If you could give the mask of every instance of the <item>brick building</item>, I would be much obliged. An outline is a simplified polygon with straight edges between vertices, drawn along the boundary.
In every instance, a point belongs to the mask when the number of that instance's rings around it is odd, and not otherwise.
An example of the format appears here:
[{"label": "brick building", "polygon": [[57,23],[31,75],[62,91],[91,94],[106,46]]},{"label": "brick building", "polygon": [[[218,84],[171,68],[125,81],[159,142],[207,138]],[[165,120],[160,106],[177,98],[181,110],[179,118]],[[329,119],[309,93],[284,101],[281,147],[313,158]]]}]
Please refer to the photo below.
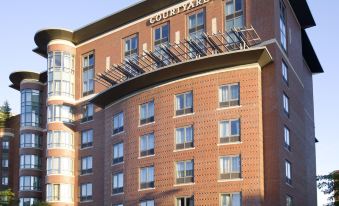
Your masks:
[{"label": "brick building", "polygon": [[12,133],[4,133],[6,138],[14,137],[12,149],[18,164],[13,166],[13,177],[9,177],[9,182],[20,199],[20,205],[29,205],[38,200],[45,200],[53,205],[138,205],[142,206],[161,205],[189,206],[194,205],[218,205],[227,206],[250,205],[316,205],[316,179],[313,91],[312,75],[323,71],[305,30],[316,25],[305,0],[196,0],[191,1],[173,0],[145,0],[75,31],[54,28],[38,31],[34,37],[37,47],[33,51],[45,58],[48,63],[45,71],[40,74],[28,71],[15,72],[10,75],[11,87],[21,92],[21,115],[20,128],[11,128]]}]

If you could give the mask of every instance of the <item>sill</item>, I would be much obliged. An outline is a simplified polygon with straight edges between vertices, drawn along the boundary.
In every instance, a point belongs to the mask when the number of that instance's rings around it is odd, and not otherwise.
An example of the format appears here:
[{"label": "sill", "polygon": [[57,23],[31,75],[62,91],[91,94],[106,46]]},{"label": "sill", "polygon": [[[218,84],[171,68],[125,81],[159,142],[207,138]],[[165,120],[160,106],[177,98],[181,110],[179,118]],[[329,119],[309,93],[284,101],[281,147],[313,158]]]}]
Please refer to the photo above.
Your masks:
[{"label": "sill", "polygon": [[94,147],[95,146],[91,146],[82,148],[79,149],[81,152],[82,150],[93,149]]},{"label": "sill", "polygon": [[125,133],[125,131],[121,131],[121,132],[113,134],[112,135],[111,137],[114,137]]},{"label": "sill", "polygon": [[[21,147],[21,145],[19,149],[30,149],[43,150],[41,147]],[[48,148],[47,147],[47,149],[48,149]]]},{"label": "sill", "polygon": [[217,146],[221,146],[234,145],[243,144],[243,143],[241,140],[240,142],[236,142],[224,143],[218,143]]},{"label": "sill", "polygon": [[80,174],[79,177],[82,177],[89,176],[93,175],[93,171],[92,173]]},{"label": "sill", "polygon": [[[19,170],[27,170],[40,172],[44,171],[42,169],[32,168],[19,168]],[[8,169],[8,167],[1,167],[4,169]]]},{"label": "sill", "polygon": [[177,115],[173,116],[174,119],[184,117],[191,116],[195,115],[195,112],[192,113],[180,115]]},{"label": "sill", "polygon": [[189,183],[177,184],[172,185],[175,187],[186,186],[190,186],[195,185],[195,182],[191,182],[193,183]]},{"label": "sill", "polygon": [[138,192],[148,191],[151,190],[155,190],[155,187],[151,188],[149,188],[139,189]]},{"label": "sill", "polygon": [[47,150],[62,150],[75,151],[75,149],[66,148],[60,147],[56,147],[48,148],[47,146]]},{"label": "sill", "polygon": [[286,182],[286,185],[290,187],[290,188],[294,188],[293,185],[290,184]]},{"label": "sill", "polygon": [[94,119],[91,120],[82,122],[80,122],[80,125],[88,124],[89,123],[94,122]]},{"label": "sill", "polygon": [[196,148],[194,147],[190,148],[180,149],[176,149],[172,151],[176,153],[177,152],[181,152],[193,150]]},{"label": "sill", "polygon": [[236,106],[224,107],[220,107],[220,106],[216,109],[217,111],[228,110],[233,109],[237,109],[242,107],[242,105],[238,105]]},{"label": "sill", "polygon": [[140,122],[138,127],[139,128],[150,125],[155,124],[155,121],[151,122],[140,125]]},{"label": "sill", "polygon": [[59,174],[55,173],[53,174],[48,174],[46,175],[47,177],[52,176],[63,176],[72,177],[76,177],[74,175],[64,174],[59,173],[61,174]]},{"label": "sill", "polygon": [[243,181],[243,178],[237,178],[235,179],[220,179],[219,178],[218,183],[227,182]]},{"label": "sill", "polygon": [[124,192],[120,192],[122,193],[111,194],[112,198],[114,196],[124,195]]},{"label": "sill", "polygon": [[138,159],[144,159],[152,157],[155,157],[155,154],[151,155],[145,156],[139,156]]},{"label": "sill", "polygon": [[112,167],[115,166],[121,165],[124,164],[124,160],[123,162],[116,163],[111,165]]},{"label": "sill", "polygon": [[92,200],[88,200],[84,201],[80,201],[79,203],[81,204],[82,203],[89,203],[94,201]]}]

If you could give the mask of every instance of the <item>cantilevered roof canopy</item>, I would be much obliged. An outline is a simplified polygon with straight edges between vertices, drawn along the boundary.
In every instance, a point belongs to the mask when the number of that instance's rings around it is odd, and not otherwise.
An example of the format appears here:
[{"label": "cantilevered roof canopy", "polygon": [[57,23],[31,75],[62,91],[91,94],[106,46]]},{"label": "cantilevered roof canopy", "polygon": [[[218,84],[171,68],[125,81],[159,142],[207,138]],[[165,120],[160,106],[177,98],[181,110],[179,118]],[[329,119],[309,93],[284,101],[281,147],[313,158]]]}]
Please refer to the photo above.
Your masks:
[{"label": "cantilevered roof canopy", "polygon": [[303,56],[306,62],[312,73],[323,73],[324,71],[320,62],[313,47],[309,38],[305,30],[302,30],[302,50]]},{"label": "cantilevered roof canopy", "polygon": [[141,75],[114,86],[100,93],[89,101],[103,108],[120,99],[133,93],[149,87],[181,78],[192,75],[224,68],[255,63],[258,63],[262,67],[268,64],[272,61],[272,58],[266,47],[256,48],[225,53],[212,56],[204,57],[185,62],[172,65]]},{"label": "cantilevered roof canopy", "polygon": [[47,80],[47,72],[40,73],[40,74],[38,73],[26,71],[18,71],[10,74],[9,78],[12,83],[13,84],[9,86],[12,88],[18,90],[20,90],[20,84],[23,80],[27,79],[31,79],[36,80],[42,83],[45,83]]},{"label": "cantilevered roof canopy", "polygon": [[305,29],[311,27],[316,26],[315,20],[314,19],[307,2],[306,0],[289,0],[294,12],[296,15],[300,25],[301,25],[302,29]]}]

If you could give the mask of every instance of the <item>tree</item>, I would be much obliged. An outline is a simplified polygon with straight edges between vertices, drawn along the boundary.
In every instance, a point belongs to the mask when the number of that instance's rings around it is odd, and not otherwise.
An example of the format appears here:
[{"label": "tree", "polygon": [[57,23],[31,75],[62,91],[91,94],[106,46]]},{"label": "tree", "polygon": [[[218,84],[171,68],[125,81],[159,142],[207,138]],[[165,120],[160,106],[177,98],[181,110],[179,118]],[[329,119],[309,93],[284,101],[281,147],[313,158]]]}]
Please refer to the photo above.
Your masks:
[{"label": "tree", "polygon": [[17,201],[16,197],[15,199],[15,195],[9,188],[8,190],[0,191],[0,205],[3,206],[12,206],[16,205]]},{"label": "tree", "polygon": [[5,127],[5,123],[11,116],[11,109],[9,105],[8,101],[5,101],[3,105],[1,106],[0,107],[0,128],[4,128]]},{"label": "tree", "polygon": [[318,176],[317,179],[318,188],[326,195],[330,195],[329,199],[328,197],[329,203],[325,206],[339,206],[339,173],[337,172],[335,172],[328,175]]}]

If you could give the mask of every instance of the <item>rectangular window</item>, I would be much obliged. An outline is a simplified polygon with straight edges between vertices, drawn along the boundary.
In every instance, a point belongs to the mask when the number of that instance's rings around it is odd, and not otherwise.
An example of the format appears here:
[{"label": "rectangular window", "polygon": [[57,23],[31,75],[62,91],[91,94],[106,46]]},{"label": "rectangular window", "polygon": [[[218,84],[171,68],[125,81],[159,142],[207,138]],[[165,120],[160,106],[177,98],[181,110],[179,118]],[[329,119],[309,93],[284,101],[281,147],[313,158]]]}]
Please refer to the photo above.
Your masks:
[{"label": "rectangular window", "polygon": [[225,156],[220,158],[220,179],[225,180],[230,179],[234,179],[241,178],[241,163],[240,156]]},{"label": "rectangular window", "polygon": [[88,174],[92,173],[92,165],[93,157],[91,156],[87,156],[89,157],[85,157],[81,158],[81,175]]},{"label": "rectangular window", "polygon": [[286,206],[293,206],[293,198],[291,196],[287,195],[286,198]]},{"label": "rectangular window", "polygon": [[176,95],[176,114],[177,116],[185,114],[193,113],[193,96],[192,91]]},{"label": "rectangular window", "polygon": [[124,40],[124,55],[125,61],[129,61],[134,63],[137,64],[138,64],[138,35],[136,34],[129,37]]},{"label": "rectangular window", "polygon": [[286,160],[285,163],[285,169],[286,183],[290,185],[292,185],[292,175],[291,168],[291,164],[290,162]]},{"label": "rectangular window", "polygon": [[8,168],[9,164],[9,160],[7,159],[2,159],[2,167],[4,168]]},{"label": "rectangular window", "polygon": [[23,169],[41,169],[41,158],[37,155],[21,155],[20,158],[20,168]]},{"label": "rectangular window", "polygon": [[[47,184],[46,189],[46,200],[49,202],[53,201],[68,202],[72,202],[73,200],[73,185],[69,184]],[[82,188],[80,185],[80,197],[82,192],[81,190]]]},{"label": "rectangular window", "polygon": [[289,127],[288,129],[285,125],[284,130],[284,146],[287,150],[291,151],[290,138],[290,132]]},{"label": "rectangular window", "polygon": [[280,1],[280,31],[280,35],[281,45],[286,52],[287,50],[287,41],[286,24],[286,7],[283,1],[281,0]]},{"label": "rectangular window", "polygon": [[47,175],[55,174],[72,175],[73,175],[73,159],[68,157],[48,157],[47,160]]},{"label": "rectangular window", "polygon": [[140,206],[155,206],[154,200],[145,200],[140,202]]},{"label": "rectangular window", "polygon": [[27,134],[21,134],[20,137],[20,148],[41,148],[42,146],[41,140],[41,136],[40,136],[36,134],[31,133]]},{"label": "rectangular window", "polygon": [[140,189],[153,188],[154,188],[154,166],[150,166],[150,167],[141,168],[140,171]]},{"label": "rectangular window", "polygon": [[190,197],[182,197],[176,198],[176,206],[194,206],[194,197],[192,196]]},{"label": "rectangular window", "polygon": [[82,117],[81,121],[82,123],[85,122],[93,120],[94,106],[93,104],[87,104],[83,106],[82,107]]},{"label": "rectangular window", "polygon": [[2,185],[7,186],[8,184],[8,177],[6,176],[4,177],[2,177]]},{"label": "rectangular window", "polygon": [[116,173],[118,174],[114,174],[113,177],[112,193],[115,194],[123,193],[124,181],[123,173]]},{"label": "rectangular window", "polygon": [[118,143],[113,146],[113,164],[117,164],[120,163],[124,161],[124,149],[122,141],[121,143]]},{"label": "rectangular window", "polygon": [[73,149],[74,147],[73,135],[71,132],[63,131],[48,131],[47,136],[47,148],[49,149],[56,148]]},{"label": "rectangular window", "polygon": [[188,160],[186,161],[180,161],[176,163],[176,183],[179,184],[190,183],[194,182],[194,165],[193,160]]},{"label": "rectangular window", "polygon": [[282,65],[282,76],[284,81],[288,84],[288,68],[285,62],[283,60]]},{"label": "rectangular window", "polygon": [[220,144],[221,143],[225,143],[240,142],[240,120],[238,119],[236,120],[231,120],[221,121],[219,127]]},{"label": "rectangular window", "polygon": [[20,184],[19,190],[22,191],[41,191],[41,179],[39,177],[33,176],[21,176],[20,179]]},{"label": "rectangular window", "polygon": [[91,147],[93,144],[93,130],[85,130],[87,131],[82,131],[81,138],[81,147],[82,149],[85,148]]},{"label": "rectangular window", "polygon": [[169,56],[160,48],[163,46],[168,46],[169,44],[169,24],[167,23],[164,24],[154,29],[154,53],[162,62],[157,63],[158,68],[159,67],[164,66],[169,64],[170,62]]},{"label": "rectangular window", "polygon": [[188,36],[189,40],[193,41],[198,46],[197,48],[190,45],[189,46],[189,57],[191,58],[195,58],[205,54],[206,50],[205,42],[202,37],[205,32],[205,13],[204,9],[194,13],[189,16],[188,17]]},{"label": "rectangular window", "polygon": [[80,189],[80,201],[82,202],[84,201],[88,201],[92,200],[92,190],[93,188],[92,183],[84,183],[86,184],[81,184]]},{"label": "rectangular window", "polygon": [[149,133],[151,134],[147,134],[140,137],[140,156],[142,157],[152,155],[154,155],[154,133]]},{"label": "rectangular window", "polygon": [[228,194],[221,194],[221,204],[219,205],[224,206],[239,206],[243,205],[241,203],[241,193],[230,193]]},{"label": "rectangular window", "polygon": [[113,134],[117,134],[124,131],[124,116],[123,112],[121,112],[119,113],[115,115],[114,114],[113,121]]},{"label": "rectangular window", "polygon": [[240,87],[239,83],[235,83],[237,84],[230,84],[224,85],[219,88],[219,105],[220,107],[224,107],[239,106],[240,104]]},{"label": "rectangular window", "polygon": [[191,124],[190,126],[179,128],[176,129],[176,149],[178,150],[182,149],[193,148],[194,146],[193,127]]},{"label": "rectangular window", "polygon": [[284,92],[283,97],[283,105],[284,111],[289,117],[289,98]]},{"label": "rectangular window", "polygon": [[9,141],[3,141],[2,143],[2,147],[3,151],[6,150],[10,149],[9,148]]},{"label": "rectangular window", "polygon": [[150,101],[150,102],[140,105],[140,125],[146,124],[149,123],[154,122],[154,101]]},{"label": "rectangular window", "polygon": [[235,34],[231,31],[235,28],[240,28],[240,29],[244,27],[244,17],[243,0],[226,0],[225,11],[225,30],[230,33],[230,36],[228,37],[227,38],[228,43],[232,44],[233,42],[237,42],[239,41]]},{"label": "rectangular window", "polygon": [[82,87],[83,96],[86,96],[94,93],[94,79],[95,61],[95,56],[93,52],[92,52],[82,56],[82,79],[83,89]]}]

